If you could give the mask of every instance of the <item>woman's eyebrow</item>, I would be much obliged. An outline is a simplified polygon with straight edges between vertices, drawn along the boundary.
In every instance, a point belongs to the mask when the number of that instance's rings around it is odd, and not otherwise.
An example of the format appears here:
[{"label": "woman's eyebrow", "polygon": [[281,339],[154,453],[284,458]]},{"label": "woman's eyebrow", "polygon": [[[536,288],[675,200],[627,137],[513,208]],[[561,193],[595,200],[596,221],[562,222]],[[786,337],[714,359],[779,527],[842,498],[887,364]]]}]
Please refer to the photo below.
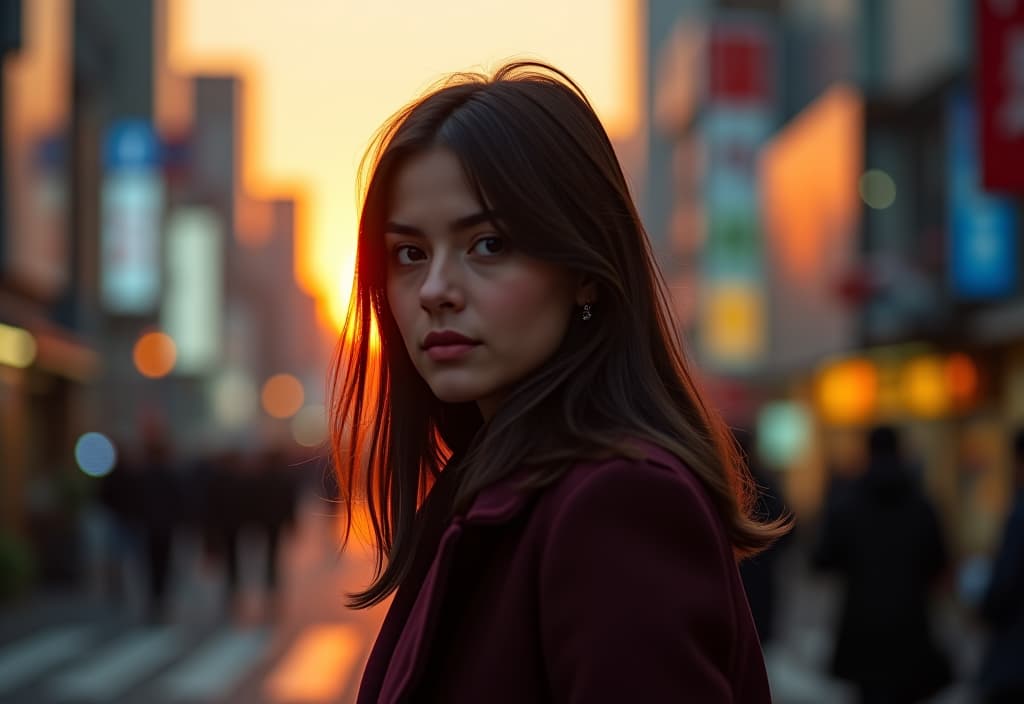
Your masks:
[{"label": "woman's eyebrow", "polygon": [[494,223],[497,217],[494,211],[489,210],[485,210],[454,220],[449,226],[450,231],[455,231],[469,228],[482,223]]},{"label": "woman's eyebrow", "polygon": [[[482,223],[495,222],[497,217],[494,211],[486,210],[458,218],[449,224],[449,230],[454,232],[466,229]],[[420,237],[425,237],[423,230],[413,226],[390,221],[385,224],[385,233],[390,233],[409,236]]]}]

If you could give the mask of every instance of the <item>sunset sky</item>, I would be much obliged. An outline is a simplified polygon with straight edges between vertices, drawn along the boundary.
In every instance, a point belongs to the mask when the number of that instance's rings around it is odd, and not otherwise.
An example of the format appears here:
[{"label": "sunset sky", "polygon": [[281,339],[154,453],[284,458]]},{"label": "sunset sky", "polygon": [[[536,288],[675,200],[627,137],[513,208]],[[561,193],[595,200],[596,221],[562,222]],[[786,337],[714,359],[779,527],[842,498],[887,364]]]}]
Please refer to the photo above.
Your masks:
[{"label": "sunset sky", "polygon": [[170,38],[168,52],[172,68],[179,73],[226,71],[240,74],[245,80],[244,186],[258,197],[294,195],[302,199],[297,262],[299,281],[320,299],[324,315],[337,324],[347,304],[352,275],[357,209],[356,176],[358,163],[376,128],[390,115],[449,71],[493,68],[509,57],[544,58],[570,73],[587,92],[613,137],[632,134],[639,124],[638,0],[377,0],[300,0],[289,4],[274,0],[169,0]]}]

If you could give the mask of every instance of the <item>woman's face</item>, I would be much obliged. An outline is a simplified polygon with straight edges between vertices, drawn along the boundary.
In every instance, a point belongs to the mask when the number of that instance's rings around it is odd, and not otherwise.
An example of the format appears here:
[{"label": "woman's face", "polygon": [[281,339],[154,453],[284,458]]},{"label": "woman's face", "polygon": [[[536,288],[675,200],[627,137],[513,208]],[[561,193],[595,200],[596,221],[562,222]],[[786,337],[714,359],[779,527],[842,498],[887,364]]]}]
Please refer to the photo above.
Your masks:
[{"label": "woman's face", "polygon": [[529,375],[554,353],[563,337],[575,305],[585,303],[566,268],[518,253],[497,231],[490,215],[476,198],[454,153],[441,147],[409,159],[398,172],[394,181],[385,233],[387,258],[387,298],[411,361],[437,397],[446,402],[476,401],[484,417],[491,418],[510,386]]}]

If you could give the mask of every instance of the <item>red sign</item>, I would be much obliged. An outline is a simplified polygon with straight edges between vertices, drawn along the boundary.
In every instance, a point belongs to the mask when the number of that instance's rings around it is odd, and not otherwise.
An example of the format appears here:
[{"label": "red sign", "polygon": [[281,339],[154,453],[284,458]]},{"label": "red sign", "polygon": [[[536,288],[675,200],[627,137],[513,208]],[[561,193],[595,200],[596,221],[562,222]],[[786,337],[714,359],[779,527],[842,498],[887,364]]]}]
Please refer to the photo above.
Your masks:
[{"label": "red sign", "polygon": [[981,0],[977,3],[980,55],[978,60],[981,117],[980,130],[981,145],[982,185],[985,190],[1024,193],[1024,0]]},{"label": "red sign", "polygon": [[775,55],[772,35],[764,26],[750,22],[719,22],[712,28],[710,51],[710,69],[709,92],[710,98],[717,103],[723,104],[761,106],[772,102],[775,93],[774,70]]}]

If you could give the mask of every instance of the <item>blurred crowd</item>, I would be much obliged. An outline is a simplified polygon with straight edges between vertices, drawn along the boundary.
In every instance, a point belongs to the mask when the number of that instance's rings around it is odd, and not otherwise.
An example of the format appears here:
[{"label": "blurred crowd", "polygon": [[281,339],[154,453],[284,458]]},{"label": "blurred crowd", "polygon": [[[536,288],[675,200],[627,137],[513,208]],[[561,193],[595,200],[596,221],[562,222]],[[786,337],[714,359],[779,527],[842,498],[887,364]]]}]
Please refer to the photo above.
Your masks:
[{"label": "blurred crowd", "polygon": [[100,479],[97,494],[98,517],[97,544],[92,548],[93,570],[98,571],[101,588],[116,600],[126,585],[126,568],[141,566],[145,587],[145,618],[153,624],[167,621],[169,588],[173,582],[173,550],[184,534],[197,538],[204,568],[221,575],[226,613],[238,611],[243,540],[253,537],[262,547],[262,587],[265,592],[268,614],[272,616],[279,597],[281,541],[295,528],[297,504],[305,472],[290,465],[286,453],[278,448],[251,455],[232,450],[213,454],[183,465],[175,463],[170,447],[158,437],[149,438],[136,454],[121,458],[111,472]]},{"label": "blurred crowd", "polygon": [[[763,644],[768,647],[779,639],[778,617],[781,553],[802,541],[808,548],[802,555],[812,572],[837,578],[840,595],[827,672],[850,685],[863,704],[879,704],[929,701],[958,681],[967,681],[964,697],[990,704],[1024,702],[1024,429],[1010,439],[1014,462],[1014,497],[997,553],[979,567],[982,574],[963,581],[957,569],[978,571],[979,564],[955,565],[939,512],[922,485],[920,467],[906,451],[897,428],[880,424],[865,434],[866,460],[855,471],[832,475],[819,517],[811,524],[797,524],[795,533],[763,554],[743,564],[741,570]],[[943,595],[957,599],[961,605],[964,628],[979,630],[985,643],[980,658],[967,663],[938,630]],[[772,520],[788,513],[775,480],[752,459],[751,472],[763,491],[757,508],[763,516]],[[742,447],[751,447],[748,434],[739,438]]]}]

